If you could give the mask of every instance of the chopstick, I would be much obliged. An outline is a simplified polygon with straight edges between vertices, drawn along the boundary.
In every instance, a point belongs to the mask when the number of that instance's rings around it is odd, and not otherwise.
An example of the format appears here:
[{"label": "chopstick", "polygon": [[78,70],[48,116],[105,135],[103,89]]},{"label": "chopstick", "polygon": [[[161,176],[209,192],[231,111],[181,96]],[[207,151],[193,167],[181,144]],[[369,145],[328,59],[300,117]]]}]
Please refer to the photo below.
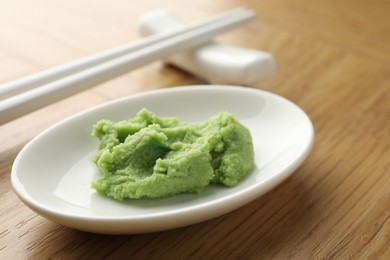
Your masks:
[{"label": "chopstick", "polygon": [[190,48],[206,42],[221,33],[237,26],[254,18],[256,14],[252,11],[244,8],[239,8],[196,24],[167,33],[162,35],[152,36],[140,41],[115,48],[111,50],[32,75],[23,79],[8,83],[0,87],[0,125],[18,117],[96,85],[154,61],[171,55],[176,52]]},{"label": "chopstick", "polygon": [[234,15],[237,15],[242,12],[247,12],[248,10],[242,7],[235,9],[200,22],[193,25],[166,33],[163,33],[158,35],[154,35],[143,40],[130,43],[90,56],[53,68],[26,77],[12,82],[3,84],[0,89],[0,100],[4,99],[50,82],[96,65],[102,63],[147,46],[180,34],[187,31],[206,26],[222,19],[226,19]]}]

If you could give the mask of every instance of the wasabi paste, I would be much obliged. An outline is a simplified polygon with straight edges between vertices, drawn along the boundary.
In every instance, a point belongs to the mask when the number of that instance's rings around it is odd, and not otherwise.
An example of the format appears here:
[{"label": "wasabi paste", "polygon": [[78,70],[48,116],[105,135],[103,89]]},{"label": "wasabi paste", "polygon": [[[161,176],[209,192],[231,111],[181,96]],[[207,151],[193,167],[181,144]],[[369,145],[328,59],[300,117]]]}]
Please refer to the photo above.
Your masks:
[{"label": "wasabi paste", "polygon": [[182,193],[200,193],[210,184],[220,184],[230,187],[237,185],[239,181],[251,171],[254,159],[253,145],[249,130],[237,121],[230,113],[222,112],[199,124],[188,124],[173,117],[165,118],[160,118],[144,108],[134,118],[116,123],[106,120],[99,121],[94,127],[92,135],[100,140],[99,148],[93,159],[103,176],[93,181],[92,186],[98,193],[118,200],[146,198],[157,198],[170,196]]}]

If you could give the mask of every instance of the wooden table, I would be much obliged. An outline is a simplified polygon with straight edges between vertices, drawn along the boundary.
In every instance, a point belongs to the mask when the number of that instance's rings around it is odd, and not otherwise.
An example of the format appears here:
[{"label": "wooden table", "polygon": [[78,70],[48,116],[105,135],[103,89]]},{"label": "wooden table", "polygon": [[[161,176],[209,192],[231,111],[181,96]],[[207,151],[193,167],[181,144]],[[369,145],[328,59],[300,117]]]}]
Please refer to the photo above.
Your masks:
[{"label": "wooden table", "polygon": [[256,21],[218,37],[224,43],[263,50],[273,53],[278,63],[278,70],[275,75],[250,87],[274,92],[291,100],[307,112],[314,124],[316,137],[312,152],[300,168],[282,184],[257,200],[231,213],[199,224],[163,232],[137,235],[117,236],[90,234],[60,226],[41,217],[30,210],[15,196],[10,183],[10,172],[13,161],[23,146],[37,134],[65,117],[115,98],[155,89],[179,85],[202,84],[202,80],[157,62],[1,126],[0,167],[0,259],[58,259],[92,258],[226,259],[230,258],[277,259],[330,259],[390,259],[390,1],[337,0],[321,1],[287,0],[237,1],[128,1],[122,0],[100,1],[51,1],[47,0],[25,1],[1,0],[0,7],[0,83],[2,83],[137,39],[136,24],[138,17],[149,10],[164,7],[179,15],[184,21],[191,22],[242,5],[255,9],[260,17]]}]

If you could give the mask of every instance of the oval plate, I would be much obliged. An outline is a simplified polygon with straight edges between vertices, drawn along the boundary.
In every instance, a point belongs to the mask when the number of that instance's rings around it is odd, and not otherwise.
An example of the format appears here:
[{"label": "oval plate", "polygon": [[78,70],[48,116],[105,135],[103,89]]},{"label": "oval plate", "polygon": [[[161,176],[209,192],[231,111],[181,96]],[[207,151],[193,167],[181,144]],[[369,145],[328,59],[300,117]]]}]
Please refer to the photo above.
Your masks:
[{"label": "oval plate", "polygon": [[[297,106],[284,98],[268,92],[242,87],[208,85],[206,86],[186,86],[148,92],[113,101],[68,118],[47,129],[32,140],[22,149],[15,160],[11,175],[13,188],[20,199],[34,211],[50,220],[69,227],[90,232],[113,234],[129,234],[159,231],[192,224],[213,218],[236,209],[257,198],[283,181],[303,162],[311,148],[314,136],[313,126],[307,115]],[[160,116],[173,116],[190,123],[203,121],[221,111],[227,111],[233,114],[239,121],[250,129],[253,139],[255,151],[255,165],[253,171],[235,187],[229,188],[211,184],[202,194],[185,194],[167,198],[151,200],[128,200],[122,203],[99,195],[89,185],[100,173],[91,161],[99,143],[91,134],[93,124],[102,119],[117,121],[134,117],[141,108],[146,108]]]}]

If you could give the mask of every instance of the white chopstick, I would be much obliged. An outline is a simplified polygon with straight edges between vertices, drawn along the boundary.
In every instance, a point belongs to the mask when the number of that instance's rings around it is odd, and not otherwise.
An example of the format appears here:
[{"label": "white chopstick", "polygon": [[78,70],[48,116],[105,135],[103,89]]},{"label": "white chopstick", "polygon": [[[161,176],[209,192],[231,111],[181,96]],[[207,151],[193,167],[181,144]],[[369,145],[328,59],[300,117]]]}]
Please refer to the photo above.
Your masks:
[{"label": "white chopstick", "polygon": [[240,13],[249,11],[246,9],[241,7],[205,20],[189,26],[165,33],[154,35],[143,40],[130,43],[90,56],[55,67],[46,70],[5,84],[1,85],[0,90],[0,101],[7,98],[53,81],[91,67],[104,62],[108,61],[139,49],[169,38],[200,27],[207,26],[222,19],[227,19]]},{"label": "white chopstick", "polygon": [[142,41],[124,46],[62,66],[29,77],[18,81],[12,85],[12,83],[0,86],[0,90],[5,86],[8,88],[3,92],[5,99],[0,101],[0,124],[2,124],[54,102],[84,90],[88,88],[108,80],[158,59],[166,57],[176,52],[198,45],[207,41],[219,34],[254,18],[255,15],[253,11],[242,8],[238,9],[208,20],[161,36],[150,37]]}]

